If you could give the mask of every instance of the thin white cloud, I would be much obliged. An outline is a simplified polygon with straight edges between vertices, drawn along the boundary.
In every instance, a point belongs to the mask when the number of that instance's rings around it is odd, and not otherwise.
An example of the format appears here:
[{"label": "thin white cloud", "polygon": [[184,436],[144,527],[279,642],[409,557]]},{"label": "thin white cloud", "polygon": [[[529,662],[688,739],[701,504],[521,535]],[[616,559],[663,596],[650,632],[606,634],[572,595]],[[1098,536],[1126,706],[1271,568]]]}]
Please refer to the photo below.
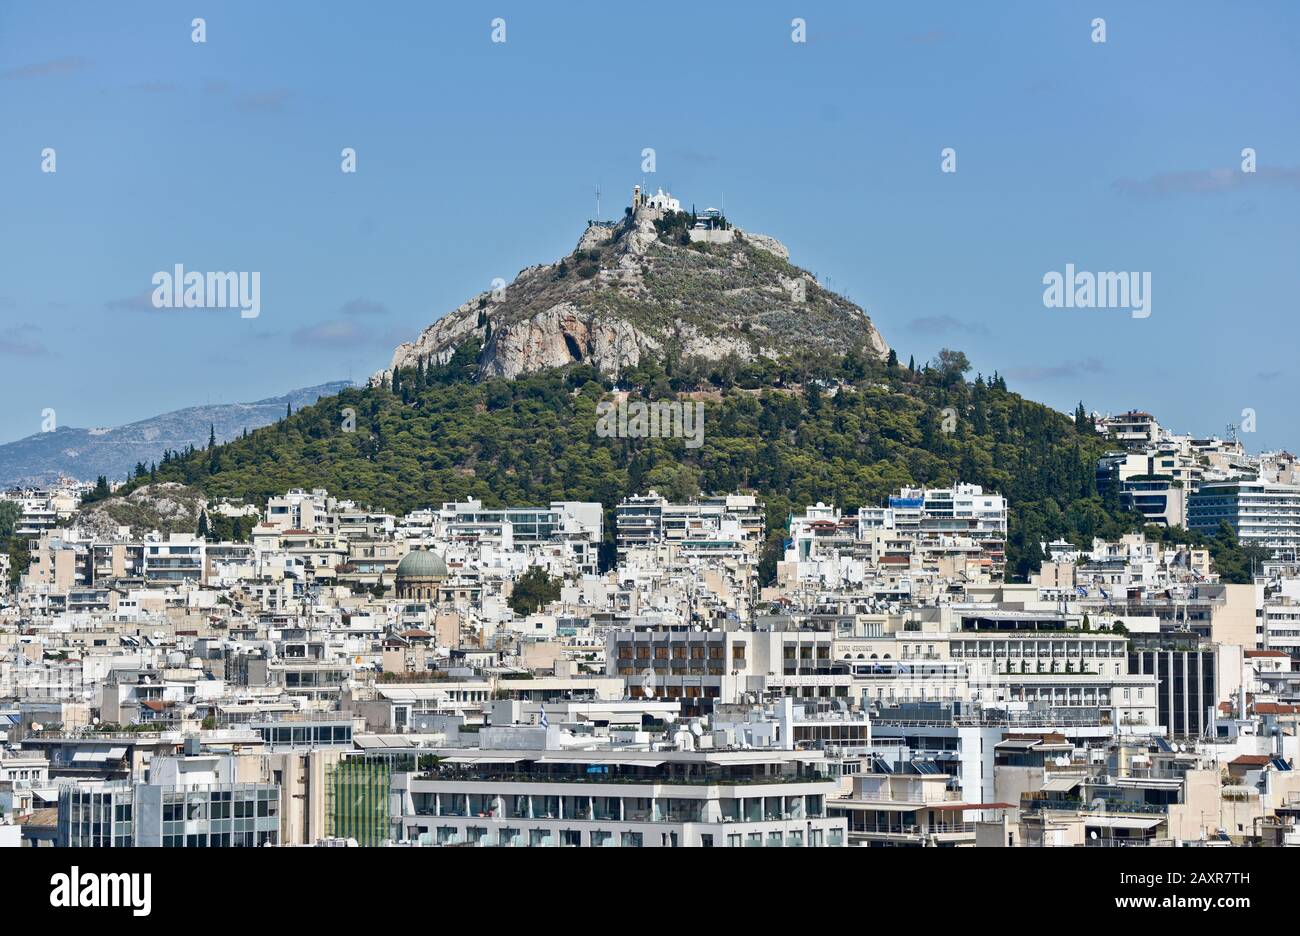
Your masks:
[{"label": "thin white cloud", "polygon": [[29,64],[0,72],[0,80],[12,80],[59,75],[72,73],[88,67],[89,63],[85,58],[75,56]]},{"label": "thin white cloud", "polygon": [[1233,168],[1176,171],[1161,173],[1139,180],[1119,180],[1112,184],[1115,191],[1126,196],[1149,199],[1185,195],[1205,195],[1246,190],[1259,186],[1272,187],[1300,188],[1300,167],[1273,166],[1259,166],[1256,172],[1249,173]]}]

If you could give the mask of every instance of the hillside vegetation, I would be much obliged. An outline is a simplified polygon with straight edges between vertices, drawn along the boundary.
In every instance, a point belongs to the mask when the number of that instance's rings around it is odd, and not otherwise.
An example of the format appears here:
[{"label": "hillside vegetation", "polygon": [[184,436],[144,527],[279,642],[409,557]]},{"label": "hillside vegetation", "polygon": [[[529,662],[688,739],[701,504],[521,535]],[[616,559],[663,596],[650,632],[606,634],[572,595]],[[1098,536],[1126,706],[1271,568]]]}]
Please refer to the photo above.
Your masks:
[{"label": "hillside vegetation", "polygon": [[[1008,550],[1008,575],[1023,578],[1042,558],[1037,542],[1062,537],[1087,545],[1094,535],[1114,536],[1137,525],[1096,493],[1094,466],[1107,444],[1091,427],[1008,391],[1002,378],[964,380],[965,355],[946,351],[934,365],[918,370],[875,359],[867,348],[840,356],[767,361],[675,359],[644,363],[624,374],[619,387],[638,399],[706,398],[704,445],[690,450],[681,439],[608,439],[595,434],[596,406],[613,389],[610,379],[581,364],[507,379],[474,380],[478,346],[463,345],[446,365],[400,370],[391,384],[346,390],[229,444],[168,457],[157,467],[156,480],[196,485],[212,497],[242,498],[254,503],[292,487],[325,487],[338,496],[397,512],[473,496],[495,506],[541,504],[560,499],[601,501],[608,511],[625,495],[653,488],[672,498],[751,489],[766,501],[770,532],[764,571],[771,574],[790,513],[820,500],[847,508],[879,503],[903,485],[973,482],[1009,496],[1012,514]],[[345,431],[345,409],[355,412],[355,431]]]}]

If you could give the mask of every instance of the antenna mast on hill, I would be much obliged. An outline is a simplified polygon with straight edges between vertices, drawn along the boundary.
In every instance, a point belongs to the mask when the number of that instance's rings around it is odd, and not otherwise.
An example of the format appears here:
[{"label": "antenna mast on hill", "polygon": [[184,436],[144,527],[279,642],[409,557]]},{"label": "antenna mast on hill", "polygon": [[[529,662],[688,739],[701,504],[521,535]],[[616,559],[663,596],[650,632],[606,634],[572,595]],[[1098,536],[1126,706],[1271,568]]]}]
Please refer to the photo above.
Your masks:
[{"label": "antenna mast on hill", "polygon": [[598,183],[595,188],[596,210],[595,220],[599,221],[601,219],[600,206],[601,189]]}]

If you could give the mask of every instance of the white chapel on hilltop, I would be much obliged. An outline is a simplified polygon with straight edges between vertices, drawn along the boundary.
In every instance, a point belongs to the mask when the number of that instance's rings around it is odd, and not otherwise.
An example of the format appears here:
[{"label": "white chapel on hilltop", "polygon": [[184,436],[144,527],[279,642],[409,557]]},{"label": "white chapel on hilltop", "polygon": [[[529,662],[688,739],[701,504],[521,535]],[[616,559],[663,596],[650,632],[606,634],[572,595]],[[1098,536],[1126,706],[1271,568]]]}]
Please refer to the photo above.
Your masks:
[{"label": "white chapel on hilltop", "polygon": [[639,185],[634,187],[633,207],[648,207],[664,211],[676,212],[681,210],[680,203],[678,199],[665,192],[661,188],[653,195],[642,193]]}]

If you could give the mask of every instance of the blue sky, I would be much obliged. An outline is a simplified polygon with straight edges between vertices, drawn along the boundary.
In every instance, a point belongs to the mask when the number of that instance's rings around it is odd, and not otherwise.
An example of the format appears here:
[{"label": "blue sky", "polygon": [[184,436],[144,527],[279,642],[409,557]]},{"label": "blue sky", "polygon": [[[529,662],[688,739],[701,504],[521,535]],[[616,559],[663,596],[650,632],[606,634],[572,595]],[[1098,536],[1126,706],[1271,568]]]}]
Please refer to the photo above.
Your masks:
[{"label": "blue sky", "polygon": [[[673,3],[498,2],[489,4],[207,3],[0,3],[0,442],[35,433],[48,406],[65,426],[114,425],[193,403],[251,400],[331,379],[362,379],[388,362],[392,348],[499,277],[569,252],[594,210],[592,188],[602,185],[607,216],[619,215],[634,182],[664,187],[697,206],[723,203],[737,225],[787,242],[795,261],[862,305],[903,359],[928,360],[943,346],[964,349],[980,372],[1002,371],[1013,389],[1060,408],[1147,409],[1179,431],[1220,432],[1249,406],[1258,416],[1249,449],[1300,446],[1295,357],[1300,344],[1300,5],[1292,3]],[[230,310],[154,310],[147,303],[153,273],[181,262],[188,269],[260,271],[263,312],[251,321]],[[1079,270],[1152,272],[1152,316],[1140,321],[1119,310],[1044,309],[1042,277],[1072,262]],[[1259,172],[1239,172],[1243,147],[1257,150]],[[341,148],[357,149],[358,172],[340,172]],[[939,172],[942,148],[957,149],[957,173]],[[190,41],[192,17],[207,18],[207,43]],[[791,18],[807,20],[807,43],[791,43]],[[506,18],[507,42],[492,44],[489,21]],[[39,171],[44,147],[57,150],[57,174]],[[657,173],[640,172],[642,148],[656,149]],[[1106,18],[1106,44],[1090,41],[1092,18]]]}]

